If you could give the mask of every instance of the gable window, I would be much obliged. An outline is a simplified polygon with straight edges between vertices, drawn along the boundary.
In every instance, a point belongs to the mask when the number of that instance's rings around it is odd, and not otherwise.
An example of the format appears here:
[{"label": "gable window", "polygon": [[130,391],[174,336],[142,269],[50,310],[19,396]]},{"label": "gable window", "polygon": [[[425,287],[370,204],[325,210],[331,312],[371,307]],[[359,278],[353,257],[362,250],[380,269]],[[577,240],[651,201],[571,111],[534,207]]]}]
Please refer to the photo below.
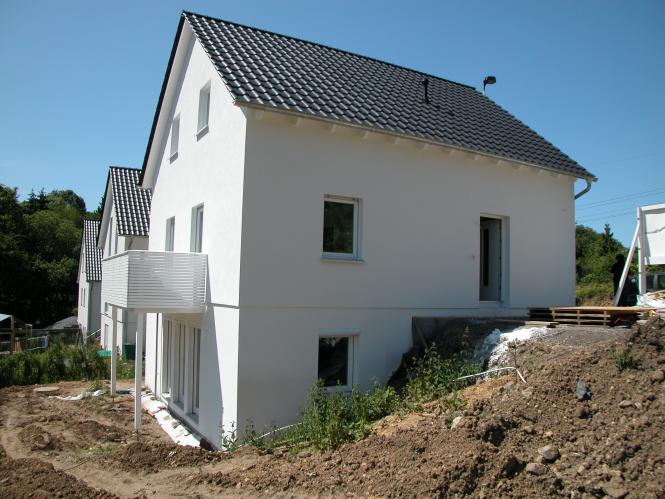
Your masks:
[{"label": "gable window", "polygon": [[175,222],[175,217],[170,217],[166,222],[165,248],[165,251],[170,252],[174,252],[174,244]]},{"label": "gable window", "polygon": [[193,208],[192,215],[192,228],[191,243],[190,248],[192,252],[198,253],[202,253],[202,242],[203,220],[204,209],[203,204]]},{"label": "gable window", "polygon": [[209,121],[210,95],[210,82],[200,90],[199,97],[198,119],[197,130],[197,138],[201,138],[208,131]]},{"label": "gable window", "polygon": [[322,382],[324,387],[331,388],[339,387],[343,389],[350,389],[353,382],[354,348],[355,336],[351,335],[326,335],[319,337],[318,352],[318,377]]},{"label": "gable window", "polygon": [[179,130],[180,118],[178,114],[173,120],[171,128],[170,153],[169,157],[170,161],[174,161],[178,157],[179,137]]},{"label": "gable window", "polygon": [[359,259],[359,213],[360,203],[358,199],[327,196],[324,199],[323,242],[323,258],[349,259]]}]

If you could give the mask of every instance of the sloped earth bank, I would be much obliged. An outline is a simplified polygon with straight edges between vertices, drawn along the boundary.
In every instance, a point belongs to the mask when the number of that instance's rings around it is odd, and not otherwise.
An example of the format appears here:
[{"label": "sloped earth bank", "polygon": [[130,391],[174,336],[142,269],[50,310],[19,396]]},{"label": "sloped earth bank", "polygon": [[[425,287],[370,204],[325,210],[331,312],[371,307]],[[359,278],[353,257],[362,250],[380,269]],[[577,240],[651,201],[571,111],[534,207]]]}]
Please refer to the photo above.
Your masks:
[{"label": "sloped earth bank", "polygon": [[[144,416],[144,434],[138,442],[131,434],[132,402],[129,397],[111,407],[108,401],[59,402],[37,397],[30,386],[0,390],[0,442],[8,454],[0,453],[0,496],[7,497],[106,497],[105,492],[125,497],[224,496],[392,496],[449,497],[466,495],[476,497],[603,497],[665,497],[665,349],[665,328],[654,322],[632,330],[580,329],[570,328],[520,346],[509,353],[528,379],[526,386],[511,376],[482,382],[460,392],[467,405],[460,414],[451,414],[444,404],[431,403],[418,412],[383,419],[368,438],[325,453],[305,450],[296,455],[281,449],[262,455],[249,447],[233,454],[215,453],[172,445],[150,417]],[[612,348],[630,348],[635,367],[619,371]],[[581,379],[591,388],[591,400],[578,401],[575,388]],[[72,394],[84,387],[63,384],[63,391]]]}]

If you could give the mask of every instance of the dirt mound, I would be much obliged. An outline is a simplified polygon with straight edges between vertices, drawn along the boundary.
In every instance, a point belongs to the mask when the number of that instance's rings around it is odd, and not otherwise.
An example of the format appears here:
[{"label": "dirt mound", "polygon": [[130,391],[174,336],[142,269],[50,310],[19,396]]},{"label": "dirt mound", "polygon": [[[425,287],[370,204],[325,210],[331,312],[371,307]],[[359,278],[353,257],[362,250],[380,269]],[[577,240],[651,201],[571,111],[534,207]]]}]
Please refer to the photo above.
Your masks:
[{"label": "dirt mound", "polygon": [[19,439],[24,446],[29,449],[34,451],[39,450],[46,451],[53,450],[57,450],[61,448],[61,444],[60,440],[40,426],[36,424],[29,424],[22,429],[19,434]]},{"label": "dirt mound", "polygon": [[[365,440],[345,445],[333,452],[323,453],[305,451],[295,455],[284,451],[259,457],[249,466],[224,472],[199,475],[191,480],[215,488],[235,487],[244,493],[288,493],[406,496],[446,496],[471,495],[482,497],[501,495],[529,497],[556,496],[568,497],[599,496],[622,497],[631,494],[641,497],[665,497],[665,441],[661,436],[665,423],[665,329],[654,321],[630,331],[618,342],[595,345],[568,345],[531,342],[517,348],[517,363],[528,379],[527,386],[515,380],[494,382],[484,389],[478,385],[461,394],[468,402],[461,414],[452,413],[443,405],[428,407],[419,414],[389,420],[387,426],[397,426],[397,431],[387,431],[385,421]],[[584,381],[591,391],[591,399],[577,400],[576,389],[579,381]]]},{"label": "dirt mound", "polygon": [[80,480],[60,471],[56,471],[52,465],[43,461],[35,459],[11,459],[6,456],[4,449],[0,448],[0,493],[3,497],[22,498],[72,497],[81,498],[113,498],[111,494],[90,487]]},{"label": "dirt mound", "polygon": [[229,457],[228,453],[207,451],[197,448],[164,443],[131,442],[116,449],[104,459],[110,464],[117,465],[122,469],[129,471],[140,470],[147,473],[153,473],[163,469],[182,467],[194,467],[221,461]]},{"label": "dirt mound", "polygon": [[69,427],[72,432],[86,441],[101,442],[119,442],[130,434],[128,431],[114,426],[105,425],[93,420],[87,420],[85,421],[79,421],[74,423]]}]

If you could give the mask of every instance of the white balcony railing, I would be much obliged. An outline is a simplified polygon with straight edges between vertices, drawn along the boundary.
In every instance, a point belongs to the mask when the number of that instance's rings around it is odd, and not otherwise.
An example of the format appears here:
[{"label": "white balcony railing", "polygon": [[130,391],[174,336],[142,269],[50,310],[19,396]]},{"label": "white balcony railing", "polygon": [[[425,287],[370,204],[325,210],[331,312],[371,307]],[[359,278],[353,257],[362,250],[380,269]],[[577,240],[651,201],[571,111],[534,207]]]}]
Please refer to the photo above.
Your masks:
[{"label": "white balcony railing", "polygon": [[206,295],[207,255],[198,253],[182,253],[130,250],[102,260],[102,300],[116,306],[148,312],[170,312],[193,313],[204,311]]}]

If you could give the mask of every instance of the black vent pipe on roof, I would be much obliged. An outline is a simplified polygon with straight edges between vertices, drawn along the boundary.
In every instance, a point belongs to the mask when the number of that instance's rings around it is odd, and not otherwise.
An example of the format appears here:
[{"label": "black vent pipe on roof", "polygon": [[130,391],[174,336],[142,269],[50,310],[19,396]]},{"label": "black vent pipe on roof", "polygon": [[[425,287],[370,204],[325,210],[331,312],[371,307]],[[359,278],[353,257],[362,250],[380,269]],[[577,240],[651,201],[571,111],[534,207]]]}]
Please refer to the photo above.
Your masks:
[{"label": "black vent pipe on roof", "polygon": [[422,84],[424,88],[424,103],[426,104],[430,104],[430,102],[428,92],[429,81],[427,77],[422,80]]}]

